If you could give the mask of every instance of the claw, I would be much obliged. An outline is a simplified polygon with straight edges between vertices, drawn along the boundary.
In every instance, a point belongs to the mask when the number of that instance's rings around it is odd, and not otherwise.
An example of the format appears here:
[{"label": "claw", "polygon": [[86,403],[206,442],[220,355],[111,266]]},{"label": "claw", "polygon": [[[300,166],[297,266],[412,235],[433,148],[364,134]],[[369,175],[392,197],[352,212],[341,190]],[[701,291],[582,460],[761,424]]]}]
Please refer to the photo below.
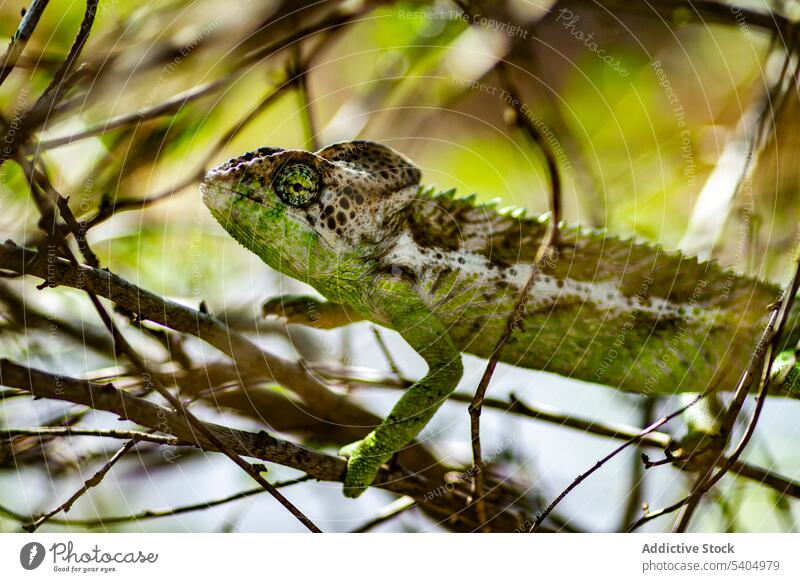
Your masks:
[{"label": "claw", "polygon": [[262,317],[267,317],[273,315],[279,317],[283,315],[282,302],[282,297],[274,297],[264,302],[261,307]]}]

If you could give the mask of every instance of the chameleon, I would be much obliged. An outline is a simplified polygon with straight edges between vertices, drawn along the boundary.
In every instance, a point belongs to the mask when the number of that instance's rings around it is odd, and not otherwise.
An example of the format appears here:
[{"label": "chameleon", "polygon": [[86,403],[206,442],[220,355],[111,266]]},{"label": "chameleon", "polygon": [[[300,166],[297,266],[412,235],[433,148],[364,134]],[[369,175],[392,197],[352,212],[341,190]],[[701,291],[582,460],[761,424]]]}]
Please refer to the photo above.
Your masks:
[{"label": "chameleon", "polygon": [[[527,217],[521,210],[501,211],[496,205],[421,185],[421,170],[402,153],[374,141],[339,142],[314,152],[263,146],[210,170],[200,184],[202,199],[214,218],[232,237],[274,269],[314,287],[326,300],[294,295],[272,298],[264,304],[264,313],[282,316],[288,322],[328,329],[364,320],[395,330],[425,360],[429,371],[406,390],[380,425],[361,440],[341,449],[348,459],[343,494],[356,498],[373,482],[381,466],[416,437],[463,378],[463,353],[489,359],[534,269],[536,251],[547,233],[549,216]],[[502,353],[502,362],[607,386],[633,394],[715,393],[734,389],[782,293],[776,285],[637,240],[616,238],[605,231],[562,225],[559,250],[537,270],[534,286],[523,300],[525,309]],[[773,395],[800,398],[800,382],[794,356],[796,309],[787,326],[791,331],[774,365]],[[693,422],[711,433],[718,422],[711,398]]]}]

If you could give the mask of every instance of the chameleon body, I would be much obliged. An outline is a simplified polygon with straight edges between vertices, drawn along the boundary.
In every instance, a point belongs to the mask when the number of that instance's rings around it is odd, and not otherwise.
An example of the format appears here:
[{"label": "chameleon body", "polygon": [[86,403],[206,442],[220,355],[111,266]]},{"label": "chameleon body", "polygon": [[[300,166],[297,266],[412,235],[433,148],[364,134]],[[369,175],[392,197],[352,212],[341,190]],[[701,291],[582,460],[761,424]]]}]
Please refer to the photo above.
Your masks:
[{"label": "chameleon body", "polygon": [[[516,212],[499,212],[493,204],[476,205],[474,197],[457,198],[453,191],[437,194],[420,186],[421,172],[411,161],[391,148],[370,141],[337,143],[316,152],[265,147],[232,160],[210,171],[201,185],[203,199],[214,217],[234,238],[274,269],[314,286],[328,301],[289,296],[268,301],[265,312],[283,315],[288,321],[330,328],[363,318],[396,330],[427,361],[429,372],[407,390],[384,421],[368,437],[343,449],[349,458],[344,494],[357,497],[372,481],[381,465],[416,436],[456,386],[462,375],[462,352],[489,358],[533,269],[534,255],[547,230],[547,219],[529,219]],[[566,227],[561,230],[560,252],[544,265],[528,298],[524,320],[518,323],[502,355],[503,362],[610,386],[631,393],[660,395],[733,389],[780,294],[779,287],[656,247],[616,238],[602,232]],[[800,393],[793,367],[771,391],[796,398]],[[778,369],[795,366],[792,352],[778,358]]]}]

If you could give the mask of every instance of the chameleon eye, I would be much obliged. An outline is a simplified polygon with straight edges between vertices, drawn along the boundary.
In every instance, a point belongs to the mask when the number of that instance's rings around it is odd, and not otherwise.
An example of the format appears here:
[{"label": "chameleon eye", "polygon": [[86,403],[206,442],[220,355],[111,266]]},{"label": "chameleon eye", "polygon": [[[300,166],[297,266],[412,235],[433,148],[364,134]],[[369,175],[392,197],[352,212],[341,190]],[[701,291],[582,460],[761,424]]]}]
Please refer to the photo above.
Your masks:
[{"label": "chameleon eye", "polygon": [[319,188],[317,174],[312,168],[305,164],[297,163],[283,167],[276,178],[275,187],[278,194],[285,202],[293,206],[302,207],[306,206],[313,202],[317,197]]}]

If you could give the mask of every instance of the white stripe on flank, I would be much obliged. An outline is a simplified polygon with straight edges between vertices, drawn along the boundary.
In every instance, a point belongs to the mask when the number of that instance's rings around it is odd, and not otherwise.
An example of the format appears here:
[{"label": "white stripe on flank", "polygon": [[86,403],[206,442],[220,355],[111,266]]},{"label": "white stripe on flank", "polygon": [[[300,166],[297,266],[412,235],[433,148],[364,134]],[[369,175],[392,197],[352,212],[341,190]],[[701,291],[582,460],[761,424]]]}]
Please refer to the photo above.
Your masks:
[{"label": "white stripe on flank", "polygon": [[[696,302],[677,304],[652,294],[658,290],[650,288],[643,282],[640,295],[648,297],[644,302],[639,294],[629,297],[622,294],[617,283],[612,281],[582,281],[568,278],[560,283],[554,277],[543,275],[537,280],[533,293],[533,298],[528,304],[529,310],[550,306],[558,300],[592,304],[601,311],[609,310],[621,313],[637,312],[658,317],[676,318],[685,317],[695,319],[702,316],[707,306]],[[458,270],[464,277],[475,278],[475,284],[483,284],[493,289],[496,282],[507,282],[519,289],[523,287],[532,273],[531,264],[520,263],[508,268],[490,269],[490,261],[479,253],[466,251],[451,251],[440,249],[422,249],[407,231],[400,236],[396,245],[387,258],[391,264],[403,267],[429,283],[435,280],[443,268]],[[433,305],[437,297],[428,297]],[[443,258],[435,258],[438,252]]]}]

